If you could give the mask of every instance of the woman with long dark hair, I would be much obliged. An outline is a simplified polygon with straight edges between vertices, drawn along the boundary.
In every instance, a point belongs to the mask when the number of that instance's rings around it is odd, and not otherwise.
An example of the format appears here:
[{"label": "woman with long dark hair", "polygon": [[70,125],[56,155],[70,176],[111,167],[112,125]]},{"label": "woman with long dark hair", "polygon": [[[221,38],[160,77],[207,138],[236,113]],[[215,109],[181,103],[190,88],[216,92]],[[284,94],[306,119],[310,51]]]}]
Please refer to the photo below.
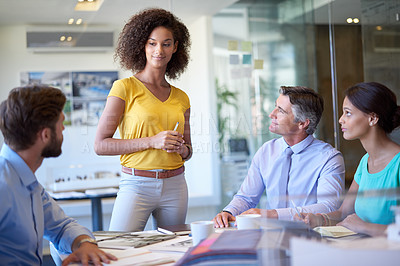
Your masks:
[{"label": "woman with long dark hair", "polygon": [[363,192],[370,190],[381,190],[398,188],[400,183],[400,145],[391,140],[388,134],[400,125],[400,108],[397,104],[396,95],[384,85],[374,82],[360,83],[346,90],[343,106],[343,114],[339,120],[342,130],[344,139],[349,140],[359,139],[367,153],[362,157],[347,195],[338,211],[325,214],[307,214],[303,220],[313,227],[324,225],[342,225],[353,231],[373,236],[382,235],[389,224],[394,222],[394,214],[390,207],[397,204],[396,198],[374,197],[362,196]]}]

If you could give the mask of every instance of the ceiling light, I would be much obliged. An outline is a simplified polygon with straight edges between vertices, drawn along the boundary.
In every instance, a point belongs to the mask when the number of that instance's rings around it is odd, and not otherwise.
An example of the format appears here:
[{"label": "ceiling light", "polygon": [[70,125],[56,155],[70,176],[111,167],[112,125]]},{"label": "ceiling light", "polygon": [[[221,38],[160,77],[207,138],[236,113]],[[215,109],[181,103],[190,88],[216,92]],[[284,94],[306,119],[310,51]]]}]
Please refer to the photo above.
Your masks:
[{"label": "ceiling light", "polygon": [[353,21],[353,19],[351,18],[347,18],[346,22],[347,20],[347,23],[351,24]]},{"label": "ceiling light", "polygon": [[61,36],[60,39],[61,42],[65,41],[66,37],[65,36]]},{"label": "ceiling light", "polygon": [[103,0],[93,0],[91,1],[88,0],[84,1],[78,1],[74,9],[76,11],[97,11],[101,6],[103,2]]},{"label": "ceiling light", "polygon": [[79,25],[82,23],[82,19],[81,18],[76,20],[76,24]]},{"label": "ceiling light", "polygon": [[357,24],[358,22],[359,24],[359,19],[358,18],[354,18],[353,21],[353,22]]},{"label": "ceiling light", "polygon": [[380,25],[376,26],[376,30],[381,31],[383,29],[382,26],[378,26]]},{"label": "ceiling light", "polygon": [[68,35],[67,40],[69,43],[72,39],[72,37],[70,36],[69,37]]},{"label": "ceiling light", "polygon": [[71,17],[68,21],[69,26],[70,25],[74,23],[74,19],[72,18]]}]

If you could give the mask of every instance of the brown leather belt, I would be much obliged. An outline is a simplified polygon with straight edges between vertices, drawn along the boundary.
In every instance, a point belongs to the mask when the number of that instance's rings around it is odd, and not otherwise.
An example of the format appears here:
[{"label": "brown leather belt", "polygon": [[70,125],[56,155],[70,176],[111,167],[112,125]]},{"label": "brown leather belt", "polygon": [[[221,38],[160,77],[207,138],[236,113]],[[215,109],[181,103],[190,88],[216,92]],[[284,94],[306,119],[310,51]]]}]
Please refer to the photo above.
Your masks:
[{"label": "brown leather belt", "polygon": [[184,172],[184,166],[181,167],[176,169],[171,170],[155,171],[142,170],[134,169],[123,166],[122,167],[122,172],[128,174],[132,175],[132,169],[135,176],[149,177],[159,179],[163,179],[175,176],[180,174]]}]

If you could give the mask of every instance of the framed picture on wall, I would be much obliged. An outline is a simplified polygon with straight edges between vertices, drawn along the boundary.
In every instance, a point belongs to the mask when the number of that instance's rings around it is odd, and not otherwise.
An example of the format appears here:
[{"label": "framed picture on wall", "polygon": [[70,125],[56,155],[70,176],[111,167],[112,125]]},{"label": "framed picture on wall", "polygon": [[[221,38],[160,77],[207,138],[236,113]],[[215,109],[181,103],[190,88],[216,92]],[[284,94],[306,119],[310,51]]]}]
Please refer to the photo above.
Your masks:
[{"label": "framed picture on wall", "polygon": [[118,79],[118,71],[87,71],[85,72],[72,72],[71,76],[72,80],[72,92],[73,96],[72,115],[72,125],[83,125],[96,126],[103,110],[105,106],[106,99],[114,81]]},{"label": "framed picture on wall", "polygon": [[81,125],[96,126],[104,108],[107,97],[114,81],[118,79],[118,71],[84,71],[80,72],[60,71],[39,71],[35,72],[20,72],[20,79],[21,87],[30,84],[41,84],[50,86],[61,89],[68,99],[64,107],[65,120],[63,124],[68,125],[79,126]]},{"label": "framed picture on wall", "polygon": [[37,72],[20,72],[20,80],[21,86],[25,86],[31,84],[41,84],[51,86],[59,89],[67,96],[67,101],[64,107],[63,111],[65,115],[64,125],[72,125],[71,116],[71,109],[72,91],[71,72],[65,71],[39,71]]}]

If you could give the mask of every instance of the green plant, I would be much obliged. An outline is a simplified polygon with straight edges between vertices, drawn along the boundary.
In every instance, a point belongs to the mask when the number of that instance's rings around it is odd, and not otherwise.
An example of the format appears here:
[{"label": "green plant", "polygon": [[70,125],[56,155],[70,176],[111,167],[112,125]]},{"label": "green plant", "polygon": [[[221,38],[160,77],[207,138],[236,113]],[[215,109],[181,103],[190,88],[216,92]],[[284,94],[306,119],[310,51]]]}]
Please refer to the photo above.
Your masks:
[{"label": "green plant", "polygon": [[222,153],[224,150],[224,140],[227,130],[229,130],[229,117],[223,115],[223,108],[230,106],[235,107],[233,108],[238,109],[237,98],[238,92],[233,92],[228,89],[226,85],[220,85],[218,79],[216,78],[215,82],[217,97],[217,114],[218,118],[219,144]]}]

